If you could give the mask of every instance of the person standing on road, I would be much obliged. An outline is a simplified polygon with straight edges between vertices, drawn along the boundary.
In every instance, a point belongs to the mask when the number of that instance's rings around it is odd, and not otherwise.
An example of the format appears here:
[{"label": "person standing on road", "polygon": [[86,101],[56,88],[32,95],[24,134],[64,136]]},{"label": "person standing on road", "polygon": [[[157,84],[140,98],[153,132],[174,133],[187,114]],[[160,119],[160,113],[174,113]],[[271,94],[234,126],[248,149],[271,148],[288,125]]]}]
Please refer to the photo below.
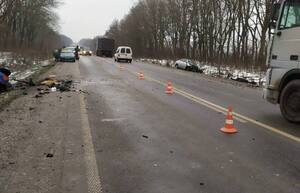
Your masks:
[{"label": "person standing on road", "polygon": [[8,69],[2,68],[0,68],[0,93],[3,92],[7,91],[8,87],[10,86],[9,81],[9,77],[11,73]]},{"label": "person standing on road", "polygon": [[80,50],[78,44],[75,49],[75,52],[76,60],[79,60],[79,52]]}]

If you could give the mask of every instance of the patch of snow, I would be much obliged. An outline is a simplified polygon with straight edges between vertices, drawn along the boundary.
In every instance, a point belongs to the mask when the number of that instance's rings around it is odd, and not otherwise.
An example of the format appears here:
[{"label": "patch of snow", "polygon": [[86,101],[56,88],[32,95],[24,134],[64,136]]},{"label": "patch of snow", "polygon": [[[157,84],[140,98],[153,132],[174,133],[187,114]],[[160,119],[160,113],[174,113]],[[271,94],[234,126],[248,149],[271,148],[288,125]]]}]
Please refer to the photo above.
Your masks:
[{"label": "patch of snow", "polygon": [[[223,65],[219,68],[217,67],[204,62],[196,61],[194,62],[199,66],[202,71],[203,69],[203,73],[209,76],[216,77],[221,77],[225,79],[230,79],[236,81],[243,82],[251,84],[255,86],[259,86],[264,85],[266,81],[265,76],[260,73],[256,72],[253,71],[255,70],[245,70],[237,69]],[[140,61],[154,64],[158,64],[164,66],[175,67],[175,61],[171,60],[163,60],[151,59],[141,58]]]}]

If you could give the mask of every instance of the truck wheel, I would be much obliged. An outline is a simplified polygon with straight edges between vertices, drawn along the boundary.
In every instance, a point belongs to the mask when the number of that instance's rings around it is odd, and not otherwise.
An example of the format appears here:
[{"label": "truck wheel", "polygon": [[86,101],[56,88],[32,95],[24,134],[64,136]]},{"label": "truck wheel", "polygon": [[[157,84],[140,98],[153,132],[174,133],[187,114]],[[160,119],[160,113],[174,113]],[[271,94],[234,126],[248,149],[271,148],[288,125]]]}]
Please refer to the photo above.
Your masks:
[{"label": "truck wheel", "polygon": [[280,108],[283,116],[289,121],[295,123],[300,123],[300,80],[292,80],[283,90],[280,99]]}]

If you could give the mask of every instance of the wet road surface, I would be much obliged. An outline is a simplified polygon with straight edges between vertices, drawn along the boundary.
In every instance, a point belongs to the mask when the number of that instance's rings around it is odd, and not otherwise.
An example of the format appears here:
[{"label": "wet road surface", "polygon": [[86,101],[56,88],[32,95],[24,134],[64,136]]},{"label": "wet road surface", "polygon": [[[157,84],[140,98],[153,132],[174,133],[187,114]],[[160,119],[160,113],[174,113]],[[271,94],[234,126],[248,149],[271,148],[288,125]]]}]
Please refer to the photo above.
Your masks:
[{"label": "wet road surface", "polygon": [[[91,130],[92,142],[95,149],[95,156],[103,192],[120,193],[213,193],[248,193],[260,192],[297,193],[300,189],[300,146],[299,140],[300,134],[299,125],[294,125],[287,122],[281,117],[279,109],[263,100],[259,89],[243,88],[205,78],[202,75],[138,62],[128,63],[115,63],[112,59],[95,57],[82,57],[79,64],[80,73],[83,78],[82,85],[89,94],[85,98],[88,119]],[[234,123],[240,133],[233,135],[226,135],[220,132],[220,128],[224,126],[225,116],[222,108],[226,108],[229,104],[233,106],[238,118]],[[179,90],[171,96],[165,94],[165,85],[168,81],[172,82],[174,87]],[[145,80],[138,80],[138,71],[143,71],[145,75]],[[119,69],[119,64],[124,65],[124,72]]]}]

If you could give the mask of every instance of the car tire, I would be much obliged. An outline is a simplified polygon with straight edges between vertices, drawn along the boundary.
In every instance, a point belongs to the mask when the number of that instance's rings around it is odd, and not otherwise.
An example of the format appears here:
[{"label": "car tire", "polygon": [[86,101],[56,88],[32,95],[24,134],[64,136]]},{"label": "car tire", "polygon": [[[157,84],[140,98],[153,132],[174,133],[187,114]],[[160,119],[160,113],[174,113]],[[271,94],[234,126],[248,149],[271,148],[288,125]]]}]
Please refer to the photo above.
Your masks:
[{"label": "car tire", "polygon": [[280,107],[283,117],[289,121],[289,122],[296,123],[300,123],[300,80],[294,80],[289,83],[288,84],[283,90],[280,97]]},{"label": "car tire", "polygon": [[175,68],[178,69],[178,64],[175,64]]},{"label": "car tire", "polygon": [[132,63],[132,59],[131,60],[130,58],[129,63]]}]

